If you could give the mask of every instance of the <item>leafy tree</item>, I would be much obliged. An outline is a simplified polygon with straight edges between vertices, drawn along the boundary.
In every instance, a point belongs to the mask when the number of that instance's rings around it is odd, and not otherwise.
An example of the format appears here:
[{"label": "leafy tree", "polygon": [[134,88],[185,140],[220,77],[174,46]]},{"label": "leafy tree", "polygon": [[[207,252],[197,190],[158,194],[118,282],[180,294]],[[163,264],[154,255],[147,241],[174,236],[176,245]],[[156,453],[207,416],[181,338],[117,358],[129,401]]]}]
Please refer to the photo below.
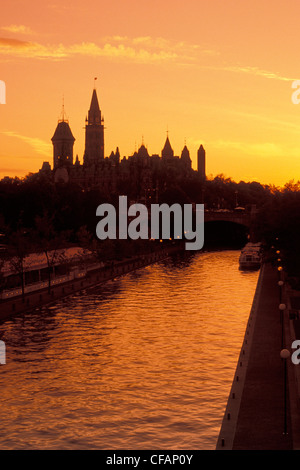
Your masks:
[{"label": "leafy tree", "polygon": [[51,276],[53,271],[53,267],[58,263],[62,264],[66,259],[65,255],[61,248],[65,248],[68,242],[68,232],[56,232],[53,223],[54,215],[50,216],[47,212],[42,216],[37,216],[35,220],[35,229],[33,232],[33,237],[37,251],[44,253],[47,261],[48,273],[48,292],[51,293]]}]

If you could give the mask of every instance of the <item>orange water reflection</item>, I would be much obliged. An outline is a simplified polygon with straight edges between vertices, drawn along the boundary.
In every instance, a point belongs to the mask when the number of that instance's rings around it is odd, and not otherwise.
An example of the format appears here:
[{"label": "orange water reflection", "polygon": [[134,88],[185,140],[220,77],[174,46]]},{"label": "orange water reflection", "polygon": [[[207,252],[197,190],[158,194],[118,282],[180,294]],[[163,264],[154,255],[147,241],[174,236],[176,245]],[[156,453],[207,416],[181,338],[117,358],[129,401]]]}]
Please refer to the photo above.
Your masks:
[{"label": "orange water reflection", "polygon": [[43,310],[19,316],[1,325],[7,348],[7,364],[1,367],[0,387],[2,395],[0,441],[1,448],[78,449],[213,449],[218,435],[247,321],[258,276],[257,272],[242,273],[238,268],[238,251],[192,254],[185,258],[179,257],[150,266],[82,294],[78,294]]}]

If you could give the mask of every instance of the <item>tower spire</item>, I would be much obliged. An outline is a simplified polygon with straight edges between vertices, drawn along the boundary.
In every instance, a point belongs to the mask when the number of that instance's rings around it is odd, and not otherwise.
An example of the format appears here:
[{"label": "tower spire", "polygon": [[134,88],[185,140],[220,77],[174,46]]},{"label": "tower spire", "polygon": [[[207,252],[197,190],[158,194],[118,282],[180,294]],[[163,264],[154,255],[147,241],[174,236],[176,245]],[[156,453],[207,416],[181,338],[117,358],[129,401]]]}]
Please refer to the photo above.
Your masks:
[{"label": "tower spire", "polygon": [[64,96],[63,94],[62,101],[62,108],[60,118],[57,120],[60,122],[68,122],[68,119],[65,112],[64,97]]},{"label": "tower spire", "polygon": [[[90,107],[87,118],[85,129],[86,129],[85,142],[85,146],[84,163],[86,164],[99,163],[99,161],[104,159],[104,122],[99,105],[96,89],[94,88],[92,93],[92,97]],[[96,77],[94,81],[95,84]]]},{"label": "tower spire", "polygon": [[100,123],[101,119],[101,113],[98,100],[97,94],[95,89],[94,88],[91,101],[90,108],[88,112],[88,118],[89,122],[92,121],[94,121]]}]

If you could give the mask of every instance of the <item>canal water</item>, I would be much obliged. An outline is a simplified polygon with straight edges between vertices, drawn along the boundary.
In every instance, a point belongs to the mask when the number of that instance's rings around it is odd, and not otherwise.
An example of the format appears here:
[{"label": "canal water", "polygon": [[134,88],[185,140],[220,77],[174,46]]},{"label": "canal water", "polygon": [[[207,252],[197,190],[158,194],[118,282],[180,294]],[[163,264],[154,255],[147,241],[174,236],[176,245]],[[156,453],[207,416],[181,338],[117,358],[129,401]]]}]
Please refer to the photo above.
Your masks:
[{"label": "canal water", "polygon": [[241,272],[238,267],[239,251],[218,251],[192,254],[178,255],[58,302],[52,306],[17,316],[1,324],[0,331],[6,344],[6,364],[0,366],[1,411],[0,449],[77,449],[202,450],[215,448],[256,287],[259,272]]}]

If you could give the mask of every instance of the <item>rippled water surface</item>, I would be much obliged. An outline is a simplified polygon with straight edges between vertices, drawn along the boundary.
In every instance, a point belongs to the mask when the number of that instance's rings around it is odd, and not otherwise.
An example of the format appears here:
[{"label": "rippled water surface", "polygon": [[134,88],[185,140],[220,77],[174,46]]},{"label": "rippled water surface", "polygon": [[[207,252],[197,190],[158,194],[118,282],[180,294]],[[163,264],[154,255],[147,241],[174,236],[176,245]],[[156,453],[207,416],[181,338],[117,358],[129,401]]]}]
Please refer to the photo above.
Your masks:
[{"label": "rippled water surface", "polygon": [[238,251],[224,251],[174,257],[63,300],[41,310],[20,315],[0,325],[6,345],[7,364],[0,367],[1,411],[0,448],[5,449],[214,449],[227,401],[258,277],[258,272],[241,272],[238,268]]}]

